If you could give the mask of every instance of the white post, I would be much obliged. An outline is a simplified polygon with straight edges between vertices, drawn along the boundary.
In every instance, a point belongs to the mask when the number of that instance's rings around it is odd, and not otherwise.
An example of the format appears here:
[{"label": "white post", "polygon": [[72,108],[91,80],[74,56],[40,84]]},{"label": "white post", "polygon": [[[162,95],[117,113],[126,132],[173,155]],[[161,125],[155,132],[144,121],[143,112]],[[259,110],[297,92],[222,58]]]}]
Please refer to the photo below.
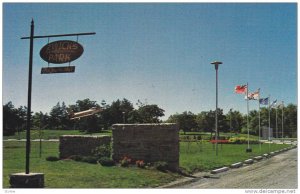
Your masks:
[{"label": "white post", "polygon": [[282,101],[282,140],[283,142],[284,134],[283,130],[284,122],[284,101]]},{"label": "white post", "polygon": [[275,107],[276,115],[276,138],[278,138],[278,126],[277,123],[278,125],[277,118],[277,108],[279,107]]},{"label": "white post", "polygon": [[269,122],[268,135],[269,145],[268,143],[269,147],[268,145],[269,148],[269,152],[270,150],[270,145],[271,141],[270,134],[271,127],[270,126],[270,94],[268,98],[269,114]]},{"label": "white post", "polygon": [[258,102],[258,112],[259,116],[258,114],[259,118],[259,139],[260,151],[261,149],[261,144],[260,139],[261,141],[260,137],[261,139],[261,130],[260,115],[260,88],[259,90],[258,93],[259,91]]},{"label": "white post", "polygon": [[246,93],[247,103],[247,125],[248,139],[248,147],[246,151],[246,152],[250,152],[253,150],[250,149],[249,140],[249,105],[248,90],[249,90],[248,87],[248,81],[247,83],[247,89]]}]

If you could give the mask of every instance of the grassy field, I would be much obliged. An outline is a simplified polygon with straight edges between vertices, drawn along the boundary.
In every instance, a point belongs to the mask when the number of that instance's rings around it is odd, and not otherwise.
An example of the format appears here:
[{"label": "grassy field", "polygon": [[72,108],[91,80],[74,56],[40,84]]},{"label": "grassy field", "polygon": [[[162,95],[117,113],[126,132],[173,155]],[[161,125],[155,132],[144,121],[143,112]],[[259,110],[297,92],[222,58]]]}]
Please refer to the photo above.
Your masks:
[{"label": "grassy field", "polygon": [[[63,160],[54,162],[46,161],[46,156],[58,156],[58,142],[43,142],[43,151],[41,159],[39,156],[39,144],[36,142],[32,142],[30,168],[30,172],[41,172],[45,174],[45,187],[52,188],[132,188],[155,187],[174,180],[180,176],[174,173],[163,173],[156,170],[152,170],[142,169],[135,167],[126,168],[114,166],[115,167],[103,167],[98,164],[90,164],[81,162],[77,162],[69,160]],[[19,172],[24,172],[25,168],[25,142],[3,142],[4,149],[3,154],[3,188],[9,188],[9,174]]]},{"label": "grassy field", "polygon": [[[155,187],[167,183],[180,177],[180,175],[173,173],[163,173],[157,170],[143,169],[135,167],[125,168],[116,166],[114,167],[103,167],[98,164],[89,164],[67,160],[63,160],[55,162],[46,161],[46,156],[58,156],[58,142],[43,142],[42,147],[42,158],[39,157],[39,142],[32,142],[30,169],[31,172],[40,172],[45,173],[45,183],[47,188],[134,188]],[[258,145],[251,145],[253,152],[249,154],[245,152],[247,145],[219,145],[219,153],[216,157],[214,148],[212,144],[206,142],[201,144],[195,142],[191,143],[185,142],[180,142],[180,166],[188,172],[205,171],[218,167],[241,161],[255,156],[288,146],[289,145],[271,145],[263,144],[261,151]],[[3,184],[5,188],[9,187],[9,174],[24,171],[25,167],[25,142],[3,142]]]},{"label": "grassy field", "polygon": [[180,142],[180,166],[185,168],[187,172],[191,173],[199,171],[207,171],[216,168],[230,165],[233,163],[240,162],[250,158],[284,148],[290,146],[285,144],[260,144],[262,145],[256,144],[250,145],[252,152],[248,153],[246,152],[247,144],[218,144],[218,157],[216,154],[215,146],[210,143],[202,143],[202,144],[194,142]]},{"label": "grassy field", "polygon": [[[31,139],[39,139],[40,137],[40,133],[42,139],[58,139],[60,135],[91,135],[78,130],[41,130],[41,134],[39,130],[31,130]],[[15,135],[9,136],[4,136],[3,138],[4,140],[11,139],[26,139],[26,133],[27,132],[23,131],[18,134],[17,132]],[[90,134],[93,135],[110,135],[111,137],[111,131],[104,131],[100,133],[96,133]]]}]

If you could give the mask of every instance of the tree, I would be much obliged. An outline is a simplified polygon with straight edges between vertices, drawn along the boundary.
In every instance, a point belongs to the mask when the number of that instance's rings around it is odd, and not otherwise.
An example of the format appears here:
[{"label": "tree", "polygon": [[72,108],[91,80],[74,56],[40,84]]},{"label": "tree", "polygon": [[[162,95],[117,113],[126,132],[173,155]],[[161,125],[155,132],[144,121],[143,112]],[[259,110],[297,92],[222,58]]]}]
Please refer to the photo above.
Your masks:
[{"label": "tree", "polygon": [[63,115],[61,107],[59,102],[51,109],[50,114],[50,126],[48,126],[52,129],[59,129],[61,126],[62,117]]},{"label": "tree", "polygon": [[[242,114],[238,111],[231,111],[231,114],[229,111],[226,116],[226,120],[228,120],[228,122],[230,122],[230,116],[231,118],[232,131],[234,131],[236,133],[240,133],[244,123],[244,119]],[[230,128],[230,124],[229,124],[229,128]]]},{"label": "tree", "polygon": [[[83,131],[85,131],[89,133],[95,132],[99,132],[101,129],[101,128],[98,117],[100,117],[96,115],[91,115],[91,116],[80,118],[79,120],[75,120],[73,121],[73,125]],[[91,101],[88,97],[87,99],[81,100],[77,100],[75,105],[71,105],[69,106],[69,110],[74,112],[78,112],[87,110],[93,107],[97,107],[96,108],[100,107],[97,103],[96,101]]]},{"label": "tree", "polygon": [[[284,137],[287,137],[285,136],[296,138],[297,136],[297,106],[293,104],[288,104],[287,107],[284,108]],[[279,112],[281,112],[280,110]]]},{"label": "tree", "polygon": [[44,129],[48,128],[49,124],[49,118],[50,118],[46,112],[46,114],[42,114],[44,113],[40,111],[41,112],[37,112],[33,115],[32,120],[33,118],[33,124],[34,128],[39,129]]},{"label": "tree", "polygon": [[18,120],[18,117],[16,109],[15,110],[14,106],[11,101],[9,102],[3,106],[3,134],[4,136],[8,135],[12,135],[16,132],[17,128],[17,123],[14,121]]},{"label": "tree", "polygon": [[154,104],[150,105],[141,104],[138,109],[139,110],[132,110],[129,114],[129,119],[128,119],[130,123],[158,123],[162,121],[158,118],[164,116],[164,110],[158,107],[159,106]]},{"label": "tree", "polygon": [[189,112],[186,111],[180,114],[171,115],[167,121],[168,122],[177,123],[180,129],[184,131],[184,135],[187,132],[194,130],[197,128],[196,117],[193,113],[189,111]]}]

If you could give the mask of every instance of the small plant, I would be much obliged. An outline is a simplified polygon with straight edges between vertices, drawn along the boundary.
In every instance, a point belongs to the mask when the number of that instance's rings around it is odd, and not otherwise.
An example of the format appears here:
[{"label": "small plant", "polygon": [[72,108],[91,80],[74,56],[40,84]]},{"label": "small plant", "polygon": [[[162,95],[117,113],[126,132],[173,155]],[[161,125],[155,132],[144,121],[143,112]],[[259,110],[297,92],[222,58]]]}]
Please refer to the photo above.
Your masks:
[{"label": "small plant", "polygon": [[93,155],[100,159],[100,158],[105,157],[109,158],[111,155],[111,149],[110,145],[102,145],[96,148],[92,151]]},{"label": "small plant", "polygon": [[168,163],[164,161],[157,161],[159,162],[155,162],[154,165],[155,168],[160,171],[165,172],[168,170]]},{"label": "small plant", "polygon": [[145,162],[142,160],[137,160],[136,162],[136,166],[140,168],[145,168]]},{"label": "small plant", "polygon": [[99,163],[103,166],[114,166],[115,164],[115,162],[111,159],[107,157],[103,157],[99,159],[98,162]]},{"label": "small plant", "polygon": [[83,157],[81,161],[84,162],[86,162],[92,164],[97,164],[97,162],[98,158],[94,156],[87,156]]},{"label": "small plant", "polygon": [[132,159],[126,156],[121,160],[120,161],[120,165],[123,167],[128,167],[129,165],[130,163],[131,165]]},{"label": "small plant", "polygon": [[60,160],[58,157],[54,156],[49,156],[45,159],[48,161],[56,161]]}]

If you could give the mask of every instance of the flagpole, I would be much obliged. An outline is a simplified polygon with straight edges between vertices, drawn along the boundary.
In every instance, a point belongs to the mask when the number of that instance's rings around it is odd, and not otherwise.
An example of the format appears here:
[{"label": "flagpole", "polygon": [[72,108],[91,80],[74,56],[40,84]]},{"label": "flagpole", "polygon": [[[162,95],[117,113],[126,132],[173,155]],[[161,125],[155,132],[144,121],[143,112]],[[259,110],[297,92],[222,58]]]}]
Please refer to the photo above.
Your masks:
[{"label": "flagpole", "polygon": [[278,128],[277,115],[277,108],[278,108],[277,106],[275,110],[276,112],[276,138],[278,138]]},{"label": "flagpole", "polygon": [[259,94],[258,97],[258,107],[259,121],[259,138],[260,152],[261,150],[261,141],[260,143],[261,138],[260,140],[261,135],[261,131],[260,116],[260,89],[258,89]]},{"label": "flagpole", "polygon": [[249,144],[249,104],[248,89],[248,81],[247,84],[247,90],[246,94],[247,102],[247,125],[248,139],[248,149],[247,147],[246,152],[252,152],[252,151]]},{"label": "flagpole", "polygon": [[284,138],[283,131],[283,127],[284,119],[283,121],[284,118],[283,113],[284,115],[284,110],[283,112],[284,106],[284,101],[282,101],[282,143],[283,141],[283,136]]},{"label": "flagpole", "polygon": [[269,146],[269,150],[270,148],[270,129],[271,131],[270,124],[270,94],[269,96],[268,102],[269,110],[269,125],[268,134]]}]

